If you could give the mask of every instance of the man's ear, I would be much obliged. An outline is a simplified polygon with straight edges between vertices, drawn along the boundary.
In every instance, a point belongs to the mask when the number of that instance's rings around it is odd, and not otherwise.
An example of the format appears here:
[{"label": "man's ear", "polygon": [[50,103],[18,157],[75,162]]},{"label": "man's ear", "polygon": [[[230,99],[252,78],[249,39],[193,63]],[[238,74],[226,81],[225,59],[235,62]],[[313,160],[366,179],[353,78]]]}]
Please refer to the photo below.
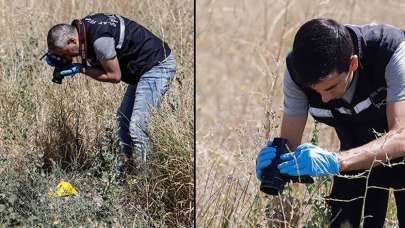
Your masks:
[{"label": "man's ear", "polygon": [[358,66],[359,66],[358,57],[357,55],[352,55],[351,58],[350,64],[350,68],[353,72],[357,70]]}]

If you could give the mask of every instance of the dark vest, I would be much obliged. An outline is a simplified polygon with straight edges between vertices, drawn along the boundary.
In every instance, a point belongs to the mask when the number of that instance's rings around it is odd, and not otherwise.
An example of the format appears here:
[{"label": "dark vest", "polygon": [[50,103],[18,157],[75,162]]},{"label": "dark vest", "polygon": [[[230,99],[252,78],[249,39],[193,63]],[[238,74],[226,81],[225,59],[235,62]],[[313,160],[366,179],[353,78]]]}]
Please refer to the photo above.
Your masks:
[{"label": "dark vest", "polygon": [[121,80],[130,84],[136,84],[141,76],[143,74],[162,61],[171,53],[171,51],[168,45],[148,30],[142,26],[133,21],[121,16],[113,14],[98,13],[86,16],[82,20],[85,26],[86,31],[87,49],[87,61],[94,67],[101,67],[100,63],[96,58],[93,47],[94,41],[101,37],[112,37],[115,41],[117,57],[120,65],[121,73]]},{"label": "dark vest", "polygon": [[363,145],[373,140],[377,137],[376,132],[383,133],[388,131],[386,112],[386,102],[387,88],[385,78],[385,68],[394,52],[402,41],[405,40],[404,33],[401,29],[386,25],[366,25],[362,26],[350,25],[345,26],[350,32],[353,41],[355,46],[355,51],[359,58],[359,67],[356,73],[358,77],[354,95],[350,104],[342,99],[338,99],[327,103],[323,103],[320,95],[310,88],[300,85],[294,76],[289,55],[286,60],[287,66],[293,81],[303,90],[307,97],[309,102],[309,113],[318,121],[334,127],[341,143],[341,150],[346,150]]}]

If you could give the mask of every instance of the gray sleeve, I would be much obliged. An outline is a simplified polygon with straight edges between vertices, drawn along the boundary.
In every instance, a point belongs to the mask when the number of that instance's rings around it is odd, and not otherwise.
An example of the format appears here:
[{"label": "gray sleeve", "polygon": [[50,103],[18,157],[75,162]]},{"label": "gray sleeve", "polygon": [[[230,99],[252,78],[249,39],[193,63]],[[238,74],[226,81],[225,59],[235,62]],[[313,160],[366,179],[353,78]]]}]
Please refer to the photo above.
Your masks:
[{"label": "gray sleeve", "polygon": [[387,85],[387,102],[399,101],[405,99],[405,40],[398,47],[392,56],[390,60],[385,69],[385,77]]},{"label": "gray sleeve", "polygon": [[288,70],[286,70],[284,76],[283,84],[284,102],[283,109],[285,114],[289,115],[296,116],[306,115],[308,110],[308,100],[306,95],[305,94],[296,84],[291,78],[290,74],[289,74]]},{"label": "gray sleeve", "polygon": [[101,61],[106,60],[108,60],[114,58],[116,55],[115,46],[115,42],[114,38],[110,37],[101,37],[97,39],[94,41],[93,46],[97,60]]}]

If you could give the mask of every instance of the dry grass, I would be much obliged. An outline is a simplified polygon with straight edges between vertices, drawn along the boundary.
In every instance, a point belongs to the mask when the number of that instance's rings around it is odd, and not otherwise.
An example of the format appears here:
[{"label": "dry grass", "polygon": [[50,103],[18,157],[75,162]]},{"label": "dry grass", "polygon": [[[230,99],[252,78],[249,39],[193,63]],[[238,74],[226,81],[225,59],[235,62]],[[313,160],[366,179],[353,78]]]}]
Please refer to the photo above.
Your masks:
[{"label": "dry grass", "polygon": [[[159,1],[155,0],[141,1],[88,1],[0,0],[0,37],[2,41],[0,45],[0,168],[0,224],[8,225],[36,226],[40,225],[85,226],[190,226],[193,222],[193,144],[194,140],[193,91],[194,85],[193,76],[194,68],[193,37],[194,29],[193,1]],[[72,19],[84,16],[91,12],[114,12],[131,18],[144,25],[166,41],[172,48],[178,64],[176,79],[161,108],[162,114],[155,115],[151,129],[155,151],[148,172],[131,175],[128,188],[119,188],[111,183],[111,174],[114,168],[118,151],[116,135],[116,121],[115,114],[126,87],[124,83],[117,85],[97,82],[82,75],[66,79],[61,86],[50,82],[52,69],[38,60],[46,49],[46,33],[51,26],[57,23],[69,23]],[[57,200],[47,198],[46,194],[61,178],[73,182],[81,194],[76,199]]]},{"label": "dry grass", "polygon": [[[323,227],[327,225],[326,210],[323,198],[329,193],[330,179],[318,179],[316,184],[308,187],[292,186],[284,192],[283,197],[278,197],[274,200],[267,200],[258,189],[259,184],[255,176],[255,156],[268,138],[278,136],[282,103],[281,81],[285,66],[284,59],[290,48],[294,35],[300,24],[313,17],[330,17],[344,23],[365,23],[376,22],[387,23],[405,28],[403,17],[405,6],[401,1],[333,1],[297,0],[225,1],[203,0],[197,2],[197,85],[197,124],[196,128],[197,134],[197,225],[204,227],[218,226],[229,227],[247,227],[270,226],[292,227],[305,226]],[[338,142],[332,130],[323,125],[318,126],[321,134],[316,134],[312,119],[308,122],[303,141],[308,142],[316,135],[320,146],[329,149],[338,149]],[[391,200],[386,222],[387,227],[397,226],[395,216],[396,212]]]}]

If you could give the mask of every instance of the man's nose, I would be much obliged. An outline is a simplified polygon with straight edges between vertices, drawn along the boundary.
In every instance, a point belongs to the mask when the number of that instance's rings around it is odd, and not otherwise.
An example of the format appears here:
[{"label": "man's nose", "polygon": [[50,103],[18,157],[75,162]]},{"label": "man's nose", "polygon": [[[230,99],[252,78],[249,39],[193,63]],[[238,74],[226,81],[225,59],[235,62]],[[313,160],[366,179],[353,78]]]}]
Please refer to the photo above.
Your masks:
[{"label": "man's nose", "polygon": [[324,103],[327,103],[331,100],[332,96],[330,93],[326,92],[327,93],[323,93],[321,94],[322,100]]}]

